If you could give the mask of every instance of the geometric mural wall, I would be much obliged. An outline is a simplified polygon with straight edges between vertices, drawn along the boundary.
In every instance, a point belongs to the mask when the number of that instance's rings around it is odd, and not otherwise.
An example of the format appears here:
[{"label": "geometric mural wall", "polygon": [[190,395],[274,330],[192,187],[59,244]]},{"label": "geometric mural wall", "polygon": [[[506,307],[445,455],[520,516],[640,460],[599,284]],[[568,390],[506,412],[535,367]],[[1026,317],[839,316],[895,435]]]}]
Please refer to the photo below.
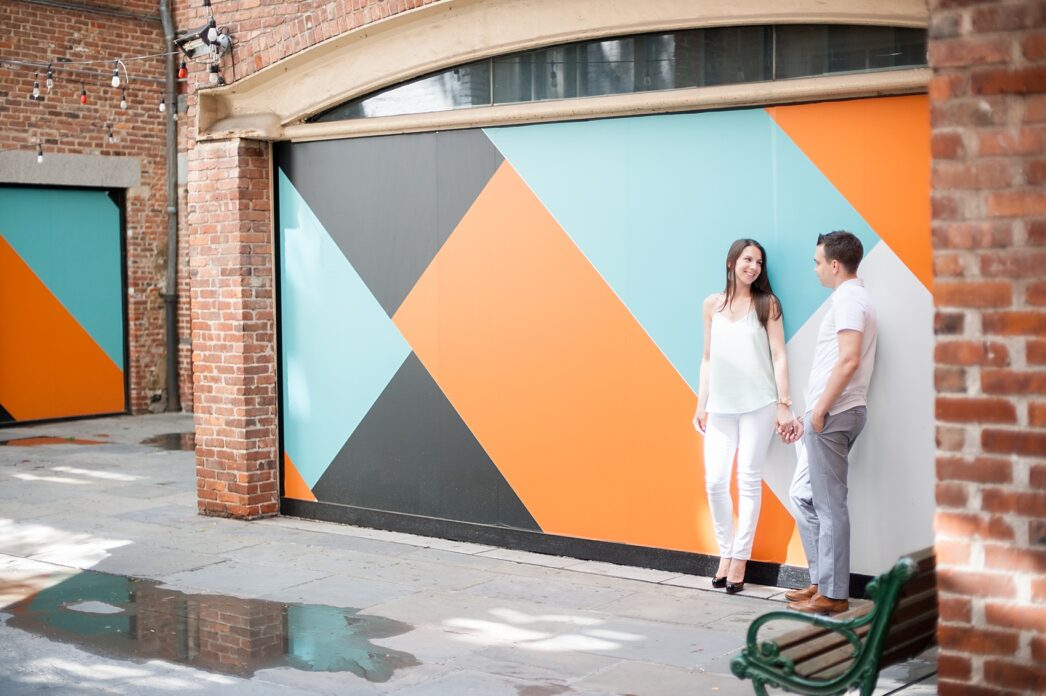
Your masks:
[{"label": "geometric mural wall", "polygon": [[120,209],[105,191],[0,186],[0,423],[124,412],[125,408],[123,274]]},{"label": "geometric mural wall", "polygon": [[[284,486],[286,497],[710,555],[716,550],[704,491],[701,436],[692,427],[702,340],[701,299],[722,287],[725,250],[738,237],[755,237],[765,245],[773,287],[783,302],[794,397],[799,397],[810,365],[817,322],[828,294],[811,273],[818,233],[847,228],[863,240],[867,259],[861,270],[880,315],[880,350],[869,403],[870,417],[850,469],[855,572],[874,574],[898,554],[930,543],[933,503],[928,108],[924,95],[702,113],[661,115],[280,145],[276,148],[280,258]],[[785,502],[795,452],[775,443],[769,464],[753,558],[800,565],[805,561]],[[891,496],[906,501],[884,530],[879,504]]]}]

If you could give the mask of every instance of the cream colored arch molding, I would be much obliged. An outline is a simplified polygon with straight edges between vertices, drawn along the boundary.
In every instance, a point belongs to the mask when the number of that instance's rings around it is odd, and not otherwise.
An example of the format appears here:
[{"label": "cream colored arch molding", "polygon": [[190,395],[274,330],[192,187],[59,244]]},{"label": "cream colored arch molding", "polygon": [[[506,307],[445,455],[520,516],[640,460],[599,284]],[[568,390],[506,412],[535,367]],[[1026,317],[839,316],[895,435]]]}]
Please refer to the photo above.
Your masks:
[{"label": "cream colored arch molding", "polygon": [[767,104],[821,98],[882,95],[925,91],[930,75],[928,68],[812,78],[472,108],[467,110],[320,123],[304,123],[307,118],[348,100],[415,77],[490,56],[601,37],[715,26],[787,23],[830,23],[925,27],[929,18],[924,0],[596,0],[442,0],[344,33],[285,59],[228,86],[198,91],[197,140],[239,137],[266,140],[309,140],[449,128],[714,108],[747,104]]}]

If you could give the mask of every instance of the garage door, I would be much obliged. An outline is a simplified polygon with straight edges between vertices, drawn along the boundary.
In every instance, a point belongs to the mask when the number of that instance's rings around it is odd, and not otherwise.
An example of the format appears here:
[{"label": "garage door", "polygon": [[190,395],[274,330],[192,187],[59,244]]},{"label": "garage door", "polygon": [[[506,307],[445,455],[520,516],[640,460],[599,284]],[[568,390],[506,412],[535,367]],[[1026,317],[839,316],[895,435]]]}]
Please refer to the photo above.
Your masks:
[{"label": "garage door", "polygon": [[[845,228],[861,237],[868,255],[861,269],[881,315],[880,350],[867,430],[859,442],[852,475],[855,572],[874,573],[906,549],[933,541],[932,313],[928,193],[929,135],[926,97],[909,96],[772,107],[284,144],[277,148],[282,426],[284,493],[295,513],[338,519],[340,510],[370,511],[673,551],[716,554],[704,486],[700,436],[692,427],[702,343],[701,300],[724,286],[726,249],[735,238],[754,237],[766,246],[771,282],[783,302],[793,384],[805,385],[817,327],[828,297],[811,270],[817,234]],[[796,455],[778,442],[767,462],[762,512],[753,554],[757,560],[803,565],[801,546],[785,502]],[[889,521],[881,516],[881,500],[894,500]]]},{"label": "garage door", "polygon": [[122,412],[126,409],[125,384],[124,274],[122,257],[121,204],[108,191],[0,186],[0,422],[19,422]]}]

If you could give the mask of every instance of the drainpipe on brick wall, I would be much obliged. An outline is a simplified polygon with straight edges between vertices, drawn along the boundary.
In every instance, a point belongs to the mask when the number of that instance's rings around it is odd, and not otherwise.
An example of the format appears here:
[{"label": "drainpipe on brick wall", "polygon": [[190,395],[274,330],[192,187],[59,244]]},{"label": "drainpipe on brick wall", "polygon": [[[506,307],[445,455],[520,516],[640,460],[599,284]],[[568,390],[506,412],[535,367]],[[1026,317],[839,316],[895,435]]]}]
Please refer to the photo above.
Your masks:
[{"label": "drainpipe on brick wall", "polygon": [[169,107],[169,114],[165,114],[166,140],[166,163],[168,242],[167,272],[164,297],[166,314],[167,381],[167,412],[181,411],[179,388],[177,306],[178,217],[177,200],[177,146],[176,119],[177,115],[174,28],[169,0],[160,0],[160,9],[165,38],[166,72],[165,100]]}]

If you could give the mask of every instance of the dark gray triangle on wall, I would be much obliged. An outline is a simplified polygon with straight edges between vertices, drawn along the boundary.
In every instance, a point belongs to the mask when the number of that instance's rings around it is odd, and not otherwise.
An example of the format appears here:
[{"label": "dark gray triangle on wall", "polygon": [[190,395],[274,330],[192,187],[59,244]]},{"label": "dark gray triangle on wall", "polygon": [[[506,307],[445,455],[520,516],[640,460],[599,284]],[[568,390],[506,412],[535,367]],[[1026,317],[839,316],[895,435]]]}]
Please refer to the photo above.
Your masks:
[{"label": "dark gray triangle on wall", "polygon": [[480,128],[436,133],[407,134],[304,143],[280,143],[275,151],[277,162],[387,313],[392,316],[504,159]]},{"label": "dark gray triangle on wall", "polygon": [[416,356],[411,353],[312,490],[318,501],[457,521],[541,531],[537,523]]}]

